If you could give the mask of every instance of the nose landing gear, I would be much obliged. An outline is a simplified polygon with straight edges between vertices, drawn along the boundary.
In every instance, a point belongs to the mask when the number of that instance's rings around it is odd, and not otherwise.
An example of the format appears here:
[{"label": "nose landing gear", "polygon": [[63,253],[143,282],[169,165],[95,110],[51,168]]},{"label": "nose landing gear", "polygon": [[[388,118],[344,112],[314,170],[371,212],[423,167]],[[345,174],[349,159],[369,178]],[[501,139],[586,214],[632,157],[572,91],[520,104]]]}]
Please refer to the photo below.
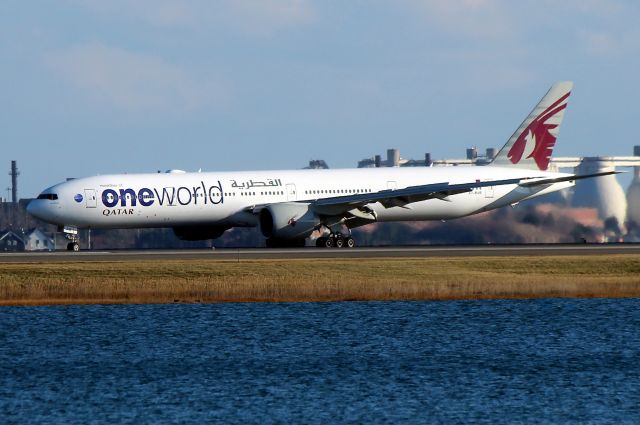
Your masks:
[{"label": "nose landing gear", "polygon": [[75,242],[69,242],[67,245],[67,250],[76,252],[80,251],[79,243],[77,241]]},{"label": "nose landing gear", "polygon": [[62,232],[65,238],[69,241],[66,246],[66,250],[76,252],[80,251],[78,228],[74,226],[59,226],[58,232]]}]

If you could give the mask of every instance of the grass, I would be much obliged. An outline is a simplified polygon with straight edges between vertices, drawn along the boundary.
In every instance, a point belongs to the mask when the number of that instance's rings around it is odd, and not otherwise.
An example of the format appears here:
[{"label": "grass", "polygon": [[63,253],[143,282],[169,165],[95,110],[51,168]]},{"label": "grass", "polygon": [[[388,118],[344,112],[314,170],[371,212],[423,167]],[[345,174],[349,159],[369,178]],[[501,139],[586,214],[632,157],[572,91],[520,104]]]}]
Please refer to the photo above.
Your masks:
[{"label": "grass", "polygon": [[481,257],[459,258],[321,260],[262,260],[238,262],[206,260],[119,262],[0,263],[0,305],[18,305],[130,303],[277,301],[396,300],[431,300],[564,297],[640,297],[640,255],[614,255],[594,257],[565,256],[549,257]]}]

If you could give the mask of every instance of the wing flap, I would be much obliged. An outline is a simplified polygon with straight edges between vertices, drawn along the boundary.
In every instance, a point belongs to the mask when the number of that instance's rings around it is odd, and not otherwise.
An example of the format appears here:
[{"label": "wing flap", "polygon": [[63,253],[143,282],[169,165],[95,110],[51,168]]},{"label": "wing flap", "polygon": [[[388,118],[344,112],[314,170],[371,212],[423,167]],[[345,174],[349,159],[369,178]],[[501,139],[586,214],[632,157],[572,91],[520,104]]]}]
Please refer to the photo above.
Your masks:
[{"label": "wing flap", "polygon": [[525,187],[532,187],[549,184],[579,180],[583,179],[603,176],[617,174],[622,173],[618,171],[607,171],[598,173],[583,175],[575,175],[563,177],[546,179],[536,180],[520,183],[520,186]]}]

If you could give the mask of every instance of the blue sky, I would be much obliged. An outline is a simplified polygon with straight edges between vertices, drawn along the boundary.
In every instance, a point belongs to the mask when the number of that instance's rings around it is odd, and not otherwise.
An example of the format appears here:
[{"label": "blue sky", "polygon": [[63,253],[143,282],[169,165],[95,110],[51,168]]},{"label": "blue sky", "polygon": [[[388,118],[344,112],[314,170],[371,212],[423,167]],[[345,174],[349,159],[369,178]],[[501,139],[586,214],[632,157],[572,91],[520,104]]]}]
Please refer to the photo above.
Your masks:
[{"label": "blue sky", "polygon": [[407,159],[431,152],[434,158],[462,157],[467,146],[500,147],[553,81],[570,79],[576,83],[554,154],[558,155],[630,155],[633,144],[640,144],[637,133],[640,63],[640,3],[632,1],[601,0],[463,0],[349,1],[267,0],[177,1],[161,0],[119,1],[88,0],[28,1],[4,0],[0,5],[0,124],[2,140],[1,168],[8,172],[10,159],[17,159],[21,170],[20,197],[29,197],[66,177],[123,172],[153,172],[158,169],[221,170],[300,168],[313,158],[324,158],[332,168],[355,166],[357,160],[396,146]]}]

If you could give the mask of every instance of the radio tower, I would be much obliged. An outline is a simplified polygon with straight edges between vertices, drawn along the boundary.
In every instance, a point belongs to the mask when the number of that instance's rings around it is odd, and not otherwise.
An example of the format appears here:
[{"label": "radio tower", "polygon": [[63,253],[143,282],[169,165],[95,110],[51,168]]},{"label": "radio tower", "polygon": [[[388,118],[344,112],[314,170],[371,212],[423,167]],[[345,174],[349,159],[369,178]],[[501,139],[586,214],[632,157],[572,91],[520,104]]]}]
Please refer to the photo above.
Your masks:
[{"label": "radio tower", "polygon": [[12,184],[11,188],[12,202],[14,205],[17,204],[18,200],[17,195],[17,178],[20,173],[19,172],[17,168],[17,163],[14,159],[11,162],[11,172],[9,173],[11,176],[11,184]]}]

